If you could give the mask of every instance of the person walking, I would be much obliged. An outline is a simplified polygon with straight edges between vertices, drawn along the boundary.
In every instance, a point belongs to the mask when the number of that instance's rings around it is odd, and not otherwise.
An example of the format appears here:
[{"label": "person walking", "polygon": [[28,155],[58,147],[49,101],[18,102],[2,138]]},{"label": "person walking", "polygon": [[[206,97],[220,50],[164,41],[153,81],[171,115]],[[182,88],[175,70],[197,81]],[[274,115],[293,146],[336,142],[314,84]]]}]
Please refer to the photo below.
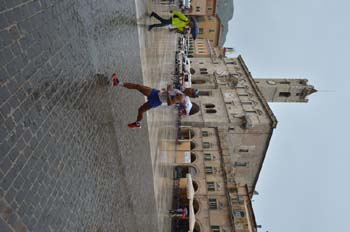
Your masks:
[{"label": "person walking", "polygon": [[181,216],[182,219],[184,219],[188,218],[188,214],[189,215],[187,207],[182,207],[184,208],[180,208],[173,210],[169,210],[169,213],[175,216]]},{"label": "person walking", "polygon": [[[190,97],[195,98],[199,96],[199,89],[187,88],[182,91],[175,89],[173,89],[171,85],[168,85],[166,89],[159,90],[138,84],[125,82],[120,81],[115,73],[112,76],[113,86],[120,86],[124,87],[128,89],[133,89],[137,90],[141,93],[147,97],[147,102],[140,106],[138,110],[137,120],[135,122],[127,124],[129,128],[141,128],[141,121],[145,112],[153,108],[155,108],[165,103],[170,106],[182,102],[186,102],[186,96]],[[196,113],[200,110],[198,106],[190,110],[189,115]]]},{"label": "person walking", "polygon": [[188,28],[190,27],[192,22],[191,21],[189,18],[180,12],[176,10],[173,10],[169,12],[173,14],[173,16],[172,17],[168,19],[164,19],[154,12],[151,13],[150,17],[154,17],[160,21],[162,23],[158,24],[153,24],[148,26],[148,30],[150,31],[155,27],[161,27],[165,26],[170,25],[177,29],[179,32],[183,32]]}]

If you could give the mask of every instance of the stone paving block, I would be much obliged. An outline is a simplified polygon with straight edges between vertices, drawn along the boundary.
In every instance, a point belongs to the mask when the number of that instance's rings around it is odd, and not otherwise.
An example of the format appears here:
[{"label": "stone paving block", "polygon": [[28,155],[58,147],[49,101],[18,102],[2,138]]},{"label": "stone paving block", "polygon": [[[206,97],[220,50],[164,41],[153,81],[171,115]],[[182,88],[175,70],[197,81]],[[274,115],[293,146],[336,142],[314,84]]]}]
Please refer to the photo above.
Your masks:
[{"label": "stone paving block", "polygon": [[[15,56],[13,54],[11,50],[10,46],[8,46],[6,47],[2,49],[1,48],[0,55],[0,64],[4,66],[13,60]],[[8,79],[6,78],[5,77],[6,73],[2,73],[1,77],[5,79]],[[2,72],[4,72],[3,70]]]},{"label": "stone paving block", "polygon": [[7,173],[7,171],[11,168],[12,164],[12,163],[11,159],[7,156],[5,156],[2,160],[0,164],[0,169],[3,173]]},{"label": "stone paving block", "polygon": [[5,222],[8,221],[8,220],[13,212],[13,210],[10,206],[10,205],[6,203],[4,199],[0,199],[0,218],[4,219]]},{"label": "stone paving block", "polygon": [[13,149],[9,152],[8,157],[11,161],[12,163],[15,162],[15,161],[19,155],[20,154],[15,147],[14,149]]},{"label": "stone paving block", "polygon": [[8,131],[12,131],[15,127],[16,125],[12,118],[13,117],[8,117],[5,121],[4,123]]},{"label": "stone paving block", "polygon": [[3,47],[9,46],[12,42],[11,36],[9,32],[7,31],[9,30],[3,30],[1,31],[0,32],[0,49],[5,48]]},{"label": "stone paving block", "polygon": [[9,97],[11,95],[9,91],[5,85],[1,86],[0,87],[0,98],[1,102],[5,102]]},{"label": "stone paving block", "polygon": [[12,232],[12,231],[5,221],[1,218],[0,219],[0,231],[3,232]]},{"label": "stone paving block", "polygon": [[15,197],[17,193],[17,189],[16,191],[15,187],[10,187],[10,188],[5,195],[5,198],[8,203],[11,204]]},{"label": "stone paving block", "polygon": [[8,26],[17,23],[17,19],[18,20],[14,10],[9,10],[3,14],[5,15],[5,16],[7,20],[8,24]]},{"label": "stone paving block", "polygon": [[8,78],[6,84],[7,87],[9,91],[12,91],[10,92],[15,93],[17,90],[19,86],[19,84],[17,83],[19,83],[16,79]]},{"label": "stone paving block", "polygon": [[6,102],[4,103],[0,106],[0,111],[5,119],[6,118],[7,118],[11,111],[11,109],[10,105]]},{"label": "stone paving block", "polygon": [[8,156],[6,156],[8,152],[9,150],[10,152],[11,147],[9,143],[2,137],[2,140],[0,144],[0,152],[1,150],[0,163],[1,163],[4,158]]},{"label": "stone paving block", "polygon": [[13,42],[11,45],[11,50],[15,57],[19,57],[22,53],[22,51],[18,43],[17,42]]}]

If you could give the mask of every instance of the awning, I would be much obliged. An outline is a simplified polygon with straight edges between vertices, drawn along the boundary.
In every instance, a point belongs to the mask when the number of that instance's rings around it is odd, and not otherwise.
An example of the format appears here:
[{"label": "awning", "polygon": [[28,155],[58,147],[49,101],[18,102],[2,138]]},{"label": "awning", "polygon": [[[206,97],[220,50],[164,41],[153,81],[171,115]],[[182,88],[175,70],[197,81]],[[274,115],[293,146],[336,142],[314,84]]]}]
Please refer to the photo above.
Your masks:
[{"label": "awning", "polygon": [[193,200],[194,198],[194,190],[192,181],[191,174],[189,173],[186,174],[187,182],[187,187],[186,185],[187,193],[187,197],[189,200]]},{"label": "awning", "polygon": [[193,199],[189,200],[189,232],[193,232],[195,224],[195,217],[193,205]]}]

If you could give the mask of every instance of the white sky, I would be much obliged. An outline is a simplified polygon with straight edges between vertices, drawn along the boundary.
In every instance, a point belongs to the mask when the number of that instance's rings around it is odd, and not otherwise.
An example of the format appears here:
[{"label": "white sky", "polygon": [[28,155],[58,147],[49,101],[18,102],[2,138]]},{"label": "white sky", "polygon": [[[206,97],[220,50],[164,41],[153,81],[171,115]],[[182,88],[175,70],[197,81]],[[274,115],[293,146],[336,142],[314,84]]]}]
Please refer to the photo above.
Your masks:
[{"label": "white sky", "polygon": [[270,104],[279,122],[274,132],[262,171],[256,189],[260,194],[253,199],[257,223],[264,227],[258,231],[265,232],[327,232],[350,231],[348,224],[350,205],[348,194],[350,189],[349,182],[350,151],[345,146],[350,143],[349,109],[350,105],[349,91],[350,77],[347,70],[350,65],[350,0],[234,0],[235,13],[229,24],[229,32],[224,46],[237,48],[255,78],[283,78],[287,77],[308,79],[319,91],[309,97],[309,103],[276,103]]}]

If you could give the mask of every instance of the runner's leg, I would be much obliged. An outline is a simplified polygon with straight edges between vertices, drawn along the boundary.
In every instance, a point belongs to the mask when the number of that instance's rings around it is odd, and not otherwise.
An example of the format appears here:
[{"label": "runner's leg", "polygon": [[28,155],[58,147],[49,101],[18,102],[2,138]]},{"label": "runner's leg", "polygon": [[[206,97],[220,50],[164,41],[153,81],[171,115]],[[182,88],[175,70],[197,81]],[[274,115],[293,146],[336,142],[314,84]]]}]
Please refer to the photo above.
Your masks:
[{"label": "runner's leg", "polygon": [[124,84],[123,82],[123,87],[130,89],[134,89],[137,90],[143,94],[143,95],[148,96],[151,94],[152,88],[138,84],[125,82]]},{"label": "runner's leg", "polygon": [[147,102],[145,103],[141,106],[139,107],[138,112],[137,118],[137,122],[140,122],[142,120],[143,116],[144,113],[152,108]]}]

